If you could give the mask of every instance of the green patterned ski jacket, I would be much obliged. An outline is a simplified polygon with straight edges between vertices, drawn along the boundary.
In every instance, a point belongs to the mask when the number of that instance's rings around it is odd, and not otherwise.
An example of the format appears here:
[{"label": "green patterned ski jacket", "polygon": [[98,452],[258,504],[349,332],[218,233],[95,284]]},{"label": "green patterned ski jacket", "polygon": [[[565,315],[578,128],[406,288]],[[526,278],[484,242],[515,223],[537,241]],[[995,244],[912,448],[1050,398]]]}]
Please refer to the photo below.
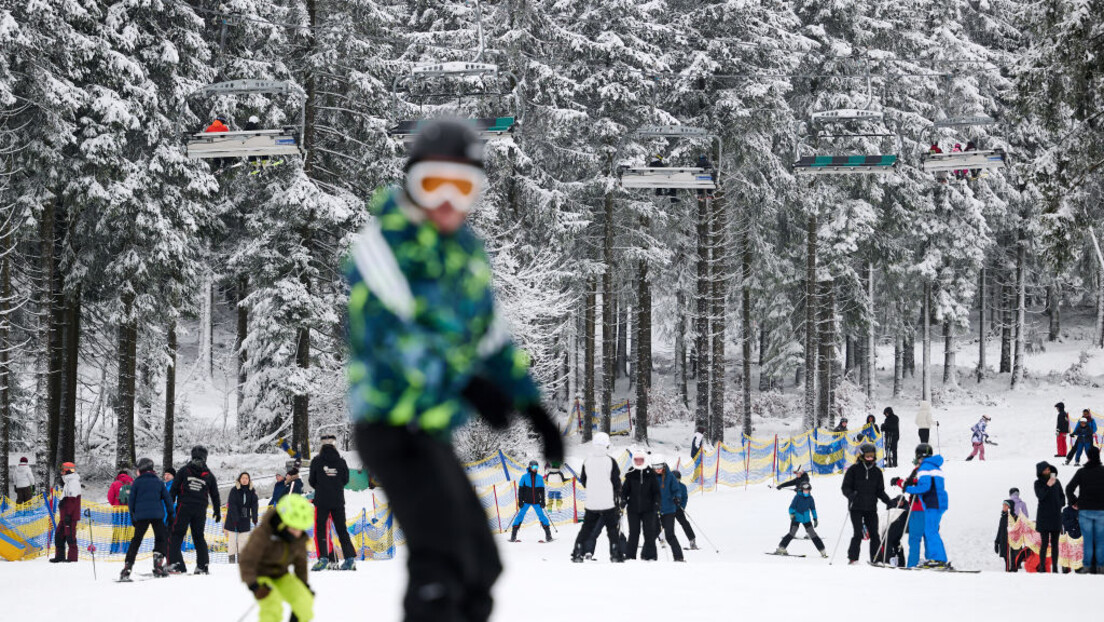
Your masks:
[{"label": "green patterned ski jacket", "polygon": [[482,375],[512,397],[518,410],[540,401],[539,391],[530,374],[528,356],[515,346],[494,312],[491,267],[482,243],[466,224],[453,235],[441,235],[429,222],[417,222],[415,207],[398,203],[406,200],[398,189],[378,192],[372,203],[373,220],[354,238],[345,270],[350,287],[348,314],[350,408],[353,420],[409,426],[443,438],[467,420],[469,407],[460,394],[473,375]]}]

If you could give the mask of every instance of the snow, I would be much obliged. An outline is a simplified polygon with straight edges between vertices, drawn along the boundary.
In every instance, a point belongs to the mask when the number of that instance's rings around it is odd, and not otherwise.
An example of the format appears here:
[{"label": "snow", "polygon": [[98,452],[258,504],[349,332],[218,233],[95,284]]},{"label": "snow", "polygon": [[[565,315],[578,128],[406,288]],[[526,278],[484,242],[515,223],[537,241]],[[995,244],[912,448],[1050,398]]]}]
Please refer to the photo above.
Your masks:
[{"label": "snow", "polygon": [[[1053,601],[1032,597],[1013,598],[1014,593],[1072,593],[1100,582],[1096,576],[1006,574],[992,549],[1002,500],[1011,486],[1019,487],[1034,514],[1031,486],[1037,460],[1058,463],[1059,477],[1065,483],[1074,471],[1054,459],[1053,404],[1062,399],[1073,414],[1088,406],[1101,411],[1101,389],[1057,386],[1035,379],[1013,395],[1007,392],[1007,376],[973,387],[973,381],[963,381],[964,390],[945,394],[945,406],[934,408],[939,431],[931,436],[947,459],[945,469],[951,506],[943,520],[943,534],[951,560],[957,567],[983,570],[977,575],[903,571],[846,565],[848,526],[839,475],[813,479],[820,520],[819,532],[831,553],[838,545],[832,564],[817,558],[810,542],[796,539],[789,550],[811,556],[791,559],[767,556],[785,532],[790,494],[762,485],[694,495],[687,509],[699,528],[700,551],[687,551],[688,564],[671,564],[661,547],[659,562],[608,563],[605,535],[598,542],[599,561],[573,565],[568,559],[578,525],[560,526],[556,542],[540,545],[538,527],[521,531],[522,543],[508,544],[505,534],[497,536],[506,569],[496,589],[495,620],[561,621],[569,610],[586,620],[621,619],[632,612],[640,619],[688,619],[698,616],[716,617],[802,615],[822,621],[854,619],[858,606],[866,616],[919,606],[927,618],[983,621],[1005,619],[1012,604],[1020,617],[1053,615]],[[0,564],[0,594],[6,604],[5,619],[62,619],[79,607],[82,622],[112,621],[155,614],[160,622],[193,621],[200,616],[237,620],[251,605],[250,593],[241,585],[232,566],[213,564],[211,577],[187,576],[129,584],[113,583],[121,564],[99,562],[99,580],[93,580],[91,564],[55,565],[39,561]],[[318,593],[318,620],[339,619],[370,614],[373,620],[399,620],[405,583],[404,548],[395,561],[361,562],[356,573],[329,571],[312,575],[312,585]],[[988,448],[987,462],[964,462],[969,450],[969,428],[984,412],[994,416],[989,428],[998,446]],[[686,455],[688,424],[672,423],[653,427],[653,449],[671,456]],[[893,407],[902,419],[902,455],[909,455],[917,439],[914,421],[915,399],[879,401]],[[257,454],[226,459],[226,467],[249,464],[260,467],[266,456]],[[349,497],[350,508],[371,502],[369,491]],[[181,599],[181,582],[202,596]],[[908,473],[904,466],[887,472],[887,478]],[[813,606],[794,608],[794,597]],[[1054,369],[1061,369],[1069,359],[1056,361]],[[145,560],[137,571],[147,572]],[[1077,352],[1077,343],[1064,349]]]}]

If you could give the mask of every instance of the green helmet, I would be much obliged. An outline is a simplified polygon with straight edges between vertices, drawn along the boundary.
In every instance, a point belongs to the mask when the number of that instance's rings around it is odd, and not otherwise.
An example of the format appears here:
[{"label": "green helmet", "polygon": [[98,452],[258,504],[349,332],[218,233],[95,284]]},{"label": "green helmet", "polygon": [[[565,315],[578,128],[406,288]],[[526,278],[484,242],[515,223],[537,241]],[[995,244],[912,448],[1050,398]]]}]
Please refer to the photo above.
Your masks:
[{"label": "green helmet", "polygon": [[304,497],[297,494],[289,494],[282,497],[276,505],[276,510],[284,525],[288,527],[303,530],[309,529],[314,524],[314,506]]}]

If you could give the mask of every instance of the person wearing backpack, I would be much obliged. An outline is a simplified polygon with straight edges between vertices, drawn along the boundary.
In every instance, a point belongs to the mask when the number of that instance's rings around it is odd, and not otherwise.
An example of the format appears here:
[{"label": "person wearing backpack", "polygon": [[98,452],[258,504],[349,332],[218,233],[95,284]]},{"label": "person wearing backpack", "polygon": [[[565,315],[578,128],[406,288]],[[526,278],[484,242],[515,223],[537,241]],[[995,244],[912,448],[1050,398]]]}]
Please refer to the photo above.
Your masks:
[{"label": "person wearing backpack", "polygon": [[224,528],[227,538],[227,550],[230,563],[236,563],[239,551],[244,547],[251,529],[257,525],[259,514],[257,494],[251,483],[249,472],[244,472],[239,475],[234,487],[228,493],[227,513]]},{"label": "person wearing backpack", "polygon": [[128,469],[124,468],[118,471],[116,478],[109,487],[107,497],[109,504],[113,506],[112,515],[112,538],[110,546],[110,553],[116,554],[126,552],[126,531],[128,515],[124,508],[128,505],[133,479],[129,474]]},{"label": "person wearing backpack", "polygon": [[159,577],[168,576],[163,566],[165,549],[167,541],[167,523],[173,522],[174,514],[174,507],[169,493],[154,470],[154,464],[151,458],[145,457],[138,461],[138,478],[129,486],[127,507],[134,532],[126,551],[125,565],[120,575],[120,582],[129,581],[133,566],[147,530],[152,529],[154,536],[153,561],[153,575]]}]

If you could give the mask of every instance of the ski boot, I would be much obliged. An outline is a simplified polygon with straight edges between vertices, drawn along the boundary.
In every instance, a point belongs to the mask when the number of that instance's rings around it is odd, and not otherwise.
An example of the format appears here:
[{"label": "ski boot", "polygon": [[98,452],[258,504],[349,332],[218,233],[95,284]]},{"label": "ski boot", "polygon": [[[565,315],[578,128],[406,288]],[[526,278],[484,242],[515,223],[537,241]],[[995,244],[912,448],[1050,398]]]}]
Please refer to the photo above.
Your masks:
[{"label": "ski boot", "polygon": [[788,552],[786,548],[784,547],[778,547],[774,553],[773,552],[774,555],[787,556]]},{"label": "ski boot", "polygon": [[237,563],[237,556],[235,555],[228,555],[228,563],[233,564]]},{"label": "ski boot", "polygon": [[553,541],[551,530],[549,525],[544,525],[543,527],[545,535],[545,542],[549,542]]},{"label": "ski boot", "polygon": [[119,577],[118,582],[130,582],[131,580],[130,576],[132,569],[132,564],[127,563],[122,570]]},{"label": "ski boot", "polygon": [[344,559],[342,563],[338,568],[340,570],[349,570],[356,571],[355,557],[349,557]]},{"label": "ski boot", "polygon": [[192,575],[210,575],[208,567],[204,565],[205,566],[197,566],[194,571]]},{"label": "ski boot", "polygon": [[700,550],[696,543],[696,539],[691,539],[689,542],[689,547],[688,545],[689,550]]},{"label": "ski boot", "polygon": [[163,553],[153,552],[153,561],[154,565],[153,570],[153,575],[156,577],[165,577],[169,575],[163,565],[164,561],[164,557]]},{"label": "ski boot", "polygon": [[511,534],[508,542],[518,542],[517,535],[520,526],[514,525],[512,528]]},{"label": "ski boot", "polygon": [[328,557],[320,557],[315,564],[311,567],[311,571],[319,571],[326,570],[329,566],[329,561]]},{"label": "ski boot", "polygon": [[583,557],[577,554],[573,554],[571,557],[571,561],[574,563],[582,563],[585,561]]},{"label": "ski boot", "polygon": [[177,575],[178,574],[186,574],[187,572],[186,568],[183,563],[177,562],[179,563],[173,563],[166,567],[167,574]]}]

